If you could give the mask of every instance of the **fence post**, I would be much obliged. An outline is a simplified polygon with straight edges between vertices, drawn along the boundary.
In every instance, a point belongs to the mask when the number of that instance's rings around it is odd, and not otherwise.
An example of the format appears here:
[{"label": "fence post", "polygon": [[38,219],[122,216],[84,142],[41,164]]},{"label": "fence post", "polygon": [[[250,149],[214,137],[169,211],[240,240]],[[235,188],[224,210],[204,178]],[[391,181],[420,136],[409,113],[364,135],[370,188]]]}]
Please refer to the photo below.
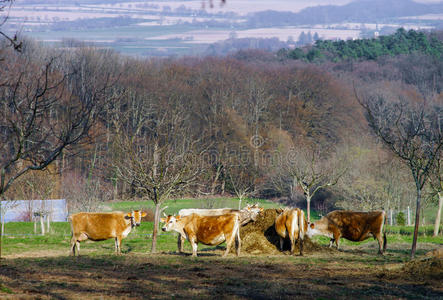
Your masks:
[{"label": "fence post", "polygon": [[393,211],[391,208],[389,211],[390,217],[389,215],[390,222],[391,227],[393,224]]},{"label": "fence post", "polygon": [[408,226],[411,226],[410,211],[410,206],[407,206],[407,222]]},{"label": "fence post", "polygon": [[41,231],[41,235],[44,236],[45,234],[44,218],[42,212],[39,217],[40,217]]}]

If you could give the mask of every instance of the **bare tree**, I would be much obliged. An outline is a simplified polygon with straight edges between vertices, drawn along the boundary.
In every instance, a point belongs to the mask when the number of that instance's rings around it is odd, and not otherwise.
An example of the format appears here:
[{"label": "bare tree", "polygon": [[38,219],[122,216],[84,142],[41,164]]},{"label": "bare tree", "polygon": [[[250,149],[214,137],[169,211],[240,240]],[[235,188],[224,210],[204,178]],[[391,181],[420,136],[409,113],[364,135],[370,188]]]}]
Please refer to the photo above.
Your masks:
[{"label": "bare tree", "polygon": [[437,213],[434,225],[434,229],[433,236],[438,236],[441,219],[441,213],[443,205],[443,150],[436,159],[435,168],[434,167],[430,175],[430,179],[431,197],[438,197],[438,206]]},{"label": "bare tree", "polygon": [[114,166],[118,177],[130,186],[134,194],[150,199],[155,205],[154,227],[151,252],[155,253],[156,249],[159,220],[160,215],[163,210],[160,206],[170,197],[185,193],[189,187],[195,183],[202,171],[198,160],[199,156],[195,151],[195,145],[198,140],[193,137],[187,118],[183,114],[183,110],[179,109],[169,111],[161,110],[140,101],[135,115],[125,119],[121,118],[116,124],[115,150]]},{"label": "bare tree", "polygon": [[250,197],[256,193],[255,188],[255,177],[254,171],[250,168],[246,168],[242,165],[238,166],[230,166],[226,168],[226,170],[229,180],[229,185],[230,189],[234,192],[239,201],[238,206],[239,211],[242,207],[242,202],[245,198]]},{"label": "bare tree", "polygon": [[1,29],[7,21],[9,15],[8,11],[12,5],[14,1],[15,0],[0,0],[0,36],[4,37],[10,44],[10,45],[14,47],[15,50],[20,51],[23,43],[18,40],[17,34],[16,34],[12,37],[8,34],[7,34]]},{"label": "bare tree", "polygon": [[365,110],[367,120],[372,130],[381,140],[385,146],[408,166],[415,184],[416,192],[416,214],[414,234],[411,252],[411,259],[415,256],[420,216],[420,212],[422,197],[422,190],[429,177],[442,150],[443,144],[443,138],[440,121],[443,116],[442,106],[423,99],[417,99],[416,94],[404,92],[398,94],[397,96],[384,94],[379,91],[366,92],[362,97],[358,95],[355,89],[355,95],[358,101]]},{"label": "bare tree", "polygon": [[286,153],[284,153],[277,167],[280,171],[277,176],[280,178],[279,182],[286,182],[290,189],[292,195],[300,188],[306,198],[307,210],[307,218],[310,223],[310,209],[312,197],[320,190],[336,185],[342,176],[346,173],[347,169],[346,165],[339,156],[338,152],[330,147],[318,145],[314,143],[301,141]]},{"label": "bare tree", "polygon": [[87,65],[77,64],[75,60],[66,61],[64,65],[69,66],[70,72],[61,64],[54,58],[50,58],[46,62],[32,61],[20,53],[12,53],[7,60],[1,61],[2,77],[0,81],[1,115],[0,120],[0,199],[4,195],[17,179],[31,171],[43,170],[59,157],[63,151],[83,141],[88,137],[93,124],[111,85],[111,77],[109,73],[103,73],[101,84],[96,85],[93,77],[85,78]]}]

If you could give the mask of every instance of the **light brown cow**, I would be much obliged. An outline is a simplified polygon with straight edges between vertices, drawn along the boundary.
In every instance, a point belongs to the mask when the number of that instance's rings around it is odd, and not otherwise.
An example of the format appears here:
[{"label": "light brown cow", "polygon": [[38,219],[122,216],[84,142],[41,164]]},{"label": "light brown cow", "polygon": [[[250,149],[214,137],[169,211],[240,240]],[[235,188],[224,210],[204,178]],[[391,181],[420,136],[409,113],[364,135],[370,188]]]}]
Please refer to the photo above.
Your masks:
[{"label": "light brown cow", "polygon": [[277,217],[275,221],[275,229],[277,233],[280,237],[280,250],[283,251],[283,246],[285,238],[289,237],[291,244],[291,254],[293,255],[295,251],[295,244],[298,239],[299,242],[300,255],[303,255],[303,242],[305,233],[307,230],[308,225],[304,215],[304,211],[297,208],[291,209],[286,209],[281,212]]},{"label": "light brown cow", "polygon": [[77,254],[79,254],[80,246],[80,242],[85,240],[100,241],[115,238],[115,251],[119,254],[121,254],[121,242],[131,231],[133,227],[140,225],[141,219],[147,213],[136,210],[129,213],[120,212],[92,213],[82,212],[69,216],[69,220],[71,223],[72,236],[71,241],[71,254],[75,256],[75,250],[77,247]]},{"label": "light brown cow", "polygon": [[[230,208],[208,209],[181,209],[177,214],[182,217],[190,215],[194,213],[203,216],[218,216],[230,213],[238,213],[240,220],[240,225],[242,226],[252,221],[255,221],[258,215],[263,212],[263,208],[257,204],[251,205],[249,204],[240,210]],[[177,243],[179,252],[183,252],[183,246],[185,237],[179,234]]]},{"label": "light brown cow", "polygon": [[240,226],[239,216],[235,213],[231,213],[219,216],[202,216],[195,214],[182,217],[178,215],[176,216],[171,216],[171,215],[161,219],[161,222],[166,223],[162,228],[163,231],[176,231],[181,235],[187,238],[192,247],[192,256],[197,256],[197,246],[199,242],[208,245],[216,246],[226,241],[226,250],[223,256],[227,256],[235,240],[237,257],[240,253],[241,243],[239,230]]},{"label": "light brown cow", "polygon": [[383,211],[360,212],[340,210],[336,210],[329,213],[318,221],[314,223],[309,224],[307,233],[309,237],[316,235],[323,235],[331,238],[329,246],[330,248],[335,241],[337,249],[339,249],[339,239],[342,237],[351,241],[362,241],[372,236],[379,241],[379,254],[383,254],[386,249],[387,241],[385,232],[383,232],[383,227],[385,220],[385,212]]}]

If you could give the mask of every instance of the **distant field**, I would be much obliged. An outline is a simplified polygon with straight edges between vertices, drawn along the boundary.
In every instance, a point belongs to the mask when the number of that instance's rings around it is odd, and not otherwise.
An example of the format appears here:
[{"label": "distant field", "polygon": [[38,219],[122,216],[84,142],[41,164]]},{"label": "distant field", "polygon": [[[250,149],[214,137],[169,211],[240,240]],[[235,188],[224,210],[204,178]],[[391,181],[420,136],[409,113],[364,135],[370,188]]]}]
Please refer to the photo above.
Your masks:
[{"label": "distant field", "polygon": [[[94,43],[99,47],[112,48],[122,53],[141,56],[184,55],[198,55],[204,52],[210,44],[228,39],[234,30],[238,38],[269,38],[276,37],[283,41],[287,41],[290,36],[296,41],[302,31],[317,33],[323,38],[338,38],[345,39],[359,37],[360,30],[315,29],[311,28],[261,28],[248,30],[236,25],[243,21],[246,14],[270,9],[297,12],[305,7],[326,4],[330,2],[322,0],[306,1],[296,1],[280,0],[274,1],[256,0],[252,6],[250,1],[242,0],[233,2],[228,0],[225,6],[220,7],[218,0],[214,0],[215,5],[212,9],[207,5],[209,1],[194,0],[190,1],[164,1],[107,3],[81,4],[35,4],[29,5],[24,2],[16,2],[9,13],[9,24],[14,24],[21,33],[57,47],[63,39],[73,39]],[[206,14],[198,15],[202,8],[202,3],[206,3]],[[118,18],[125,18],[131,24],[119,24]],[[217,22],[223,27],[219,28],[213,24],[208,27],[205,22]],[[335,5],[349,3],[350,0],[334,1]],[[100,22],[109,22],[109,26],[102,26]],[[82,26],[83,20],[89,22]],[[67,23],[60,27],[60,22]]]}]

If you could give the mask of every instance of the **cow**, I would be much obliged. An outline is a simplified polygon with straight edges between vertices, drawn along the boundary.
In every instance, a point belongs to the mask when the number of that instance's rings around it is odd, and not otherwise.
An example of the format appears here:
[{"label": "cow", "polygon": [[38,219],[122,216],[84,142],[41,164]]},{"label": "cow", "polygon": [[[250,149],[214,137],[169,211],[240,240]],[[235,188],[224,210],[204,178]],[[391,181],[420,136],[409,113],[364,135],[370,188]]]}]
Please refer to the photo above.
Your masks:
[{"label": "cow", "polygon": [[189,209],[181,209],[177,214],[181,216],[186,216],[190,215],[194,213],[203,216],[217,216],[230,213],[240,213],[240,221],[242,226],[250,222],[251,221],[255,221],[258,215],[263,212],[263,208],[258,206],[258,204],[251,205],[249,203],[247,206],[240,210],[230,208],[208,209],[197,209],[193,208]]},{"label": "cow", "polygon": [[[252,205],[248,204],[247,206],[240,210],[230,208],[210,209],[181,209],[177,214],[182,217],[190,215],[194,213],[203,216],[218,216],[230,213],[238,213],[240,220],[240,225],[242,226],[252,221],[255,221],[258,215],[263,212],[263,208],[256,204]],[[185,238],[180,234],[179,234],[177,243],[179,252],[183,252],[183,246]]]},{"label": "cow", "polygon": [[331,238],[329,245],[330,248],[335,241],[337,249],[339,249],[339,240],[342,237],[351,241],[362,241],[372,236],[378,241],[379,247],[379,254],[383,254],[386,249],[387,243],[386,234],[383,230],[386,215],[384,211],[359,212],[342,210],[337,210],[329,213],[318,221],[309,224],[307,233],[308,237],[312,237],[314,235],[323,235]]},{"label": "cow", "polygon": [[299,245],[300,255],[303,255],[303,244],[304,236],[307,230],[308,225],[304,215],[304,211],[297,208],[283,210],[276,218],[274,227],[276,231],[280,238],[280,250],[283,251],[284,239],[288,237],[291,243],[291,254],[294,255],[295,249],[295,244],[298,239],[299,241]]},{"label": "cow", "polygon": [[223,255],[223,257],[227,256],[231,248],[234,241],[236,242],[236,253],[238,257],[240,254],[241,243],[239,230],[240,226],[240,221],[238,213],[230,213],[218,216],[201,216],[195,213],[184,217],[179,215],[175,216],[170,215],[164,218],[161,218],[161,222],[165,223],[161,230],[168,231],[174,230],[189,241],[192,247],[192,256],[197,256],[197,249],[198,243],[215,246],[220,244],[226,241],[226,250]]},{"label": "cow", "polygon": [[79,256],[80,242],[87,240],[100,241],[115,238],[115,251],[117,254],[121,254],[121,242],[131,231],[136,226],[140,226],[141,218],[146,216],[146,212],[136,210],[128,213],[120,212],[90,213],[86,212],[77,213],[68,217],[71,224],[72,237],[71,240],[71,254],[75,256],[77,247],[77,253]]}]

